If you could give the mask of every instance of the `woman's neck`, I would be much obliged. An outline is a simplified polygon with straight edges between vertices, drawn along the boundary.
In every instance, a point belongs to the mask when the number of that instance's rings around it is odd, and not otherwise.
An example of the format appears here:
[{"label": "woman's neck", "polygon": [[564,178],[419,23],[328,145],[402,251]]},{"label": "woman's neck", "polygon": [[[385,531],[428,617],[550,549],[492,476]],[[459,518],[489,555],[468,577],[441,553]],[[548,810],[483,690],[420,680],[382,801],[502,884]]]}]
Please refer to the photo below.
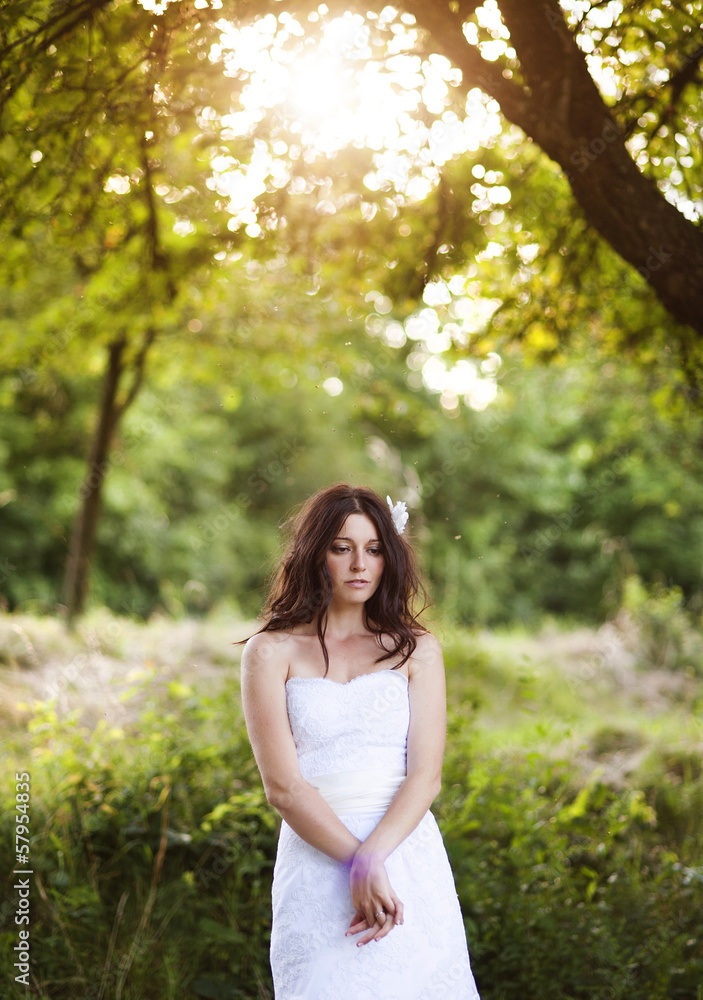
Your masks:
[{"label": "woman's neck", "polygon": [[336,607],[332,604],[328,610],[325,637],[334,640],[343,640],[352,636],[357,636],[368,631],[365,624],[364,605]]}]

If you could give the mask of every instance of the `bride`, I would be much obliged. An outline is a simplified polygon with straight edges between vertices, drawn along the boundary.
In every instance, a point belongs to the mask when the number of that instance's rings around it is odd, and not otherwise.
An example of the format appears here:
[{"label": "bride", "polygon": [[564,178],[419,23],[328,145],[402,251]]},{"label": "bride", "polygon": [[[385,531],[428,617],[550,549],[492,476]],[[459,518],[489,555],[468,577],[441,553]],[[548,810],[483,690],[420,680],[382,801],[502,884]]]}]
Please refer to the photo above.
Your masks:
[{"label": "bride", "polygon": [[440,788],[446,716],[445,676],[440,644],[413,614],[412,602],[421,588],[411,547],[402,535],[407,517],[404,504],[387,505],[372,490],[340,484],[316,493],[301,509],[270,597],[263,627],[246,642],[242,657],[242,697],[248,732],[267,798],[282,818],[272,886],[273,916],[270,953],[276,1000],[477,1000],[458,897],[441,835],[430,807]]}]

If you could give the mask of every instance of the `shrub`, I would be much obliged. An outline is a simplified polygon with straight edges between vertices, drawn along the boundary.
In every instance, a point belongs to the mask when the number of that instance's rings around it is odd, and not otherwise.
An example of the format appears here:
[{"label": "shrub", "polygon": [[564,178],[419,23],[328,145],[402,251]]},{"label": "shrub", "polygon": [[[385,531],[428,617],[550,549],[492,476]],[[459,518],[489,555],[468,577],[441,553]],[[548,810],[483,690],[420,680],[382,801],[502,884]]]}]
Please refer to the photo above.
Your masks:
[{"label": "shrub", "polygon": [[[79,726],[77,714],[61,721],[51,703],[34,705],[26,735],[5,742],[5,772],[32,771],[32,965],[35,997],[77,1000],[270,1000],[272,992],[268,958],[271,877],[279,822],[264,798],[242,720],[236,680],[231,676],[215,697],[174,680],[162,689],[147,672],[137,722],[123,729],[101,723],[92,732]],[[450,711],[443,790],[435,806],[455,875],[481,1000],[695,1000],[703,976],[703,953],[699,929],[703,898],[703,769],[697,748],[655,746],[622,788],[610,788],[595,774],[584,780],[572,762],[532,748],[490,749],[492,740],[474,725],[475,708],[519,671],[506,655],[496,665],[479,650],[473,637],[464,649],[457,633],[446,642],[449,669],[464,670],[456,708]],[[14,784],[0,790],[0,859],[6,872],[13,870]],[[600,753],[641,745],[636,730],[604,723],[593,738]],[[17,940],[12,893],[8,890],[0,910],[0,955],[9,969]]]},{"label": "shrub", "polygon": [[695,795],[676,794],[676,807],[685,817],[691,837],[680,844],[681,854],[667,844],[671,821],[662,808],[660,788],[616,790],[594,780],[580,788],[570,766],[535,753],[519,759],[474,760],[467,769],[467,756],[457,744],[450,749],[445,770],[445,794],[438,810],[466,921],[473,967],[483,1000],[694,1000],[703,972],[703,958],[699,930],[703,891],[703,871],[692,867],[700,858],[701,838],[700,781]]}]

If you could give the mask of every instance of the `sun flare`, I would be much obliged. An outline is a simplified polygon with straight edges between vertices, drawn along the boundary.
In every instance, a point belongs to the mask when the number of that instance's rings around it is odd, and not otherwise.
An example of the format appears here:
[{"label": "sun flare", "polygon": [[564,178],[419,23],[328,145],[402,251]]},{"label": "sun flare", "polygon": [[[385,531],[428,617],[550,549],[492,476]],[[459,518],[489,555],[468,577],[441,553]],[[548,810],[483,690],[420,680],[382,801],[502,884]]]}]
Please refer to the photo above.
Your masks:
[{"label": "sun flare", "polygon": [[[502,127],[496,103],[474,88],[463,100],[459,98],[460,74],[443,55],[422,55],[414,20],[387,7],[386,37],[380,20],[371,26],[360,15],[347,15],[321,23],[318,15],[310,33],[285,11],[277,20],[272,14],[239,29],[222,21],[221,44],[210,54],[224,63],[225,73],[244,82],[238,94],[238,109],[228,116],[226,123],[232,136],[251,135],[270,111],[273,126],[266,130],[267,140],[257,139],[250,164],[239,164],[225,155],[213,158],[217,190],[230,197],[231,228],[244,226],[247,236],[258,236],[261,232],[253,200],[264,191],[291,185],[291,192],[306,190],[303,176],[294,176],[291,162],[303,157],[306,163],[332,156],[349,146],[373,150],[373,166],[361,183],[369,192],[394,191],[407,202],[424,200],[437,184],[441,169],[449,160],[485,145],[493,145]],[[440,395],[442,408],[455,413],[460,401],[474,409],[485,409],[496,397],[495,374],[465,360],[454,365],[440,357],[457,339],[466,338],[484,325],[486,317],[440,319],[443,304],[460,311],[461,303],[475,311],[482,304],[463,298],[462,290],[456,292],[458,306],[451,306],[454,292],[438,302],[430,301],[406,320],[405,327],[384,318],[391,306],[383,309],[375,302],[375,317],[382,324],[378,332],[390,346],[402,346],[407,338],[417,340],[409,381]],[[365,220],[378,210],[373,198],[361,201],[360,210]],[[486,187],[487,194],[505,201],[511,195],[507,188]],[[324,387],[331,396],[344,390],[339,379],[328,379]],[[334,214],[335,204],[332,198],[319,201],[318,211]],[[433,327],[427,331],[422,324],[423,318]],[[427,289],[437,295],[437,286]]]},{"label": "sun flare", "polygon": [[346,103],[349,99],[352,83],[347,74],[346,81],[339,63],[330,56],[310,55],[293,64],[289,69],[289,82],[287,102],[295,112],[312,121],[323,123],[341,111],[347,111]]}]

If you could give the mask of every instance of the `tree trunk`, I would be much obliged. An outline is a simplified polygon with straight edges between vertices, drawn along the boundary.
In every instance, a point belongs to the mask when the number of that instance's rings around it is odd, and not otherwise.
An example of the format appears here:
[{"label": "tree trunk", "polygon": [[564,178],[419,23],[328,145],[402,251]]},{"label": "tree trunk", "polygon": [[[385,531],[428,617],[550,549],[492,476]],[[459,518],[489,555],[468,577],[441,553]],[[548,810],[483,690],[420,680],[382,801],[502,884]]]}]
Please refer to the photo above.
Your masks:
[{"label": "tree trunk", "polygon": [[[505,117],[518,126],[563,168],[587,220],[624,260],[636,268],[674,318],[703,336],[703,232],[669,203],[654,182],[641,173],[626,147],[623,131],[605,104],[588,69],[583,52],[578,47],[557,0],[499,0],[499,7],[519,60],[521,81],[505,76],[500,65],[483,60],[477,48],[467,43],[461,24],[477,4],[463,1],[452,14],[445,1],[407,0],[403,4],[429,34],[433,44],[463,72],[462,89],[466,92],[476,86],[497,100]],[[685,333],[681,343],[685,354]]]},{"label": "tree trunk", "polygon": [[104,377],[102,395],[97,425],[91,446],[87,466],[87,472],[80,490],[81,502],[74,521],[71,536],[64,583],[64,602],[67,608],[67,621],[71,627],[75,617],[83,612],[88,590],[90,563],[93,554],[100,511],[102,490],[104,479],[109,467],[107,458],[113,434],[122,411],[117,404],[117,395],[121,378],[124,371],[123,356],[126,344],[123,337],[108,345],[108,365]]},{"label": "tree trunk", "polygon": [[[72,628],[75,617],[83,612],[88,590],[90,563],[94,550],[101,505],[102,489],[110,464],[108,457],[114,432],[124,413],[136,397],[143,381],[147,355],[156,338],[156,331],[154,327],[148,329],[132,363],[127,366],[124,356],[127,342],[123,336],[110,343],[108,350],[108,364],[104,380],[98,421],[87,464],[87,473],[80,491],[81,503],[72,528],[64,582],[64,601],[67,608],[67,622]],[[122,376],[128,370],[133,374],[129,390],[121,402],[116,401]],[[170,288],[171,299],[174,292]]]},{"label": "tree trunk", "polygon": [[589,222],[625,261],[631,264],[653,288],[663,305],[677,320],[703,334],[703,233],[666,199],[654,182],[640,172],[626,146],[623,131],[607,108],[589,72],[583,52],[578,48],[557,0],[545,0],[527,5],[521,0],[500,0],[501,12],[515,42],[521,65],[532,93],[527,115],[522,114],[530,136],[563,168],[577,200]]}]

